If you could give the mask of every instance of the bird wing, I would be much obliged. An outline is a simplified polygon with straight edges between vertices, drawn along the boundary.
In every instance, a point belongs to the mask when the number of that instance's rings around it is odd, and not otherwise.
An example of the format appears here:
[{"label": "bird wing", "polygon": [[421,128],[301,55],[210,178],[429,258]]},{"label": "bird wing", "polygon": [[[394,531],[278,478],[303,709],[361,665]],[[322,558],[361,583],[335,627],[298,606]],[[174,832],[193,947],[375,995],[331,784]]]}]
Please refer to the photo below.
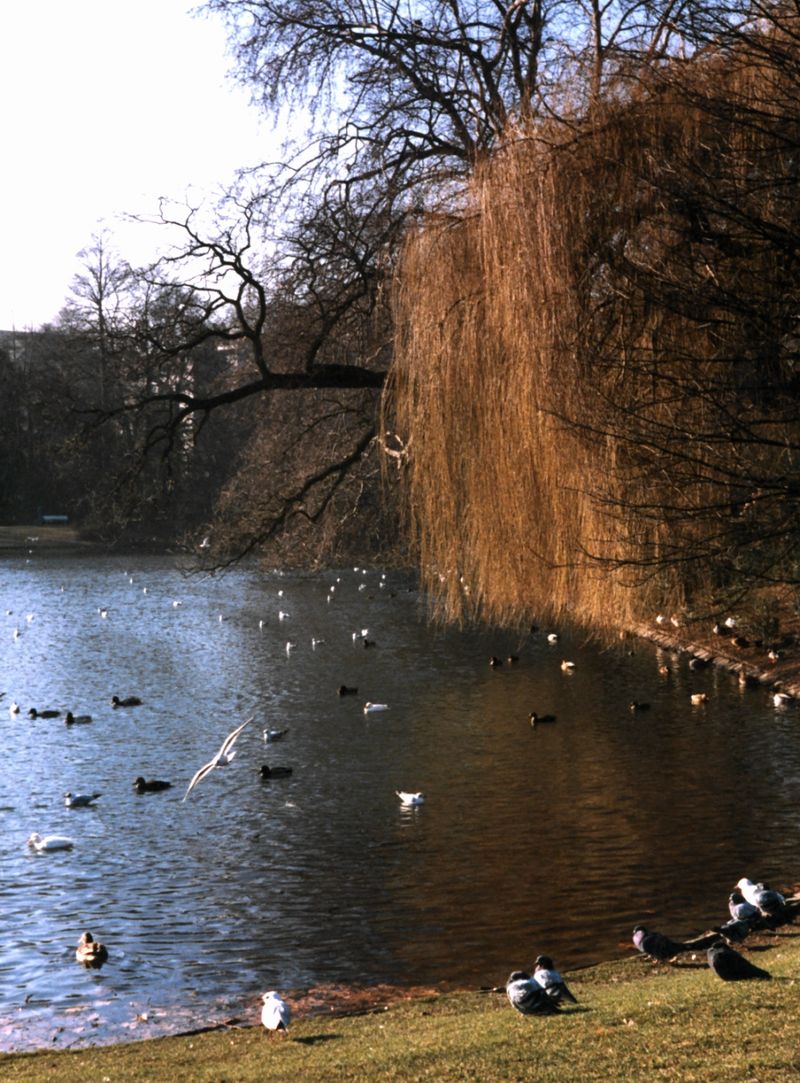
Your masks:
[{"label": "bird wing", "polygon": [[218,756],[216,756],[197,771],[190,782],[183,800],[184,802],[191,791],[217,764]]},{"label": "bird wing", "polygon": [[217,755],[216,759],[229,755],[229,751],[241,732],[253,720],[252,716],[231,732],[225,739]]}]

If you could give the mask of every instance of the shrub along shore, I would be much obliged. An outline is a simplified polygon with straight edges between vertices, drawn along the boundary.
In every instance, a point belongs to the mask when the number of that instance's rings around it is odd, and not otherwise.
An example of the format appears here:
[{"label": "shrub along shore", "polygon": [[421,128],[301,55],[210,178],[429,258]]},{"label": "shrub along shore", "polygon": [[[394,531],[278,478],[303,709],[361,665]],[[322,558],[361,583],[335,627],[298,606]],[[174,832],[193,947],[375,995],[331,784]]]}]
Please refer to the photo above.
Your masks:
[{"label": "shrub along shore", "polygon": [[302,1017],[291,1024],[287,1037],[269,1037],[260,1024],[75,1051],[10,1054],[0,1057],[0,1076],[5,1081],[84,1083],[87,1079],[139,1083],[173,1081],[244,1083],[301,1079],[306,1083],[334,1083],[339,1080],[532,1081],[598,1080],[763,1081],[797,1079],[800,1069],[800,935],[791,925],[747,940],[740,950],[772,975],[772,981],[722,982],[708,968],[704,951],[680,955],[674,964],[655,964],[640,956],[564,974],[579,1003],[551,1016],[521,1017],[499,991],[450,993],[417,997],[360,1014]]}]

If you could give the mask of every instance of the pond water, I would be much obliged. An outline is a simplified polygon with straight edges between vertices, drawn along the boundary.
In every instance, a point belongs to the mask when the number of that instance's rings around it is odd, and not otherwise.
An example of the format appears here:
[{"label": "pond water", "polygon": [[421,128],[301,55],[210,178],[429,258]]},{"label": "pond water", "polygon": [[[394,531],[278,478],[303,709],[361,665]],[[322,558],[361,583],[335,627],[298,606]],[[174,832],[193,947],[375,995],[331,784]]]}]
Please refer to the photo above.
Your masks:
[{"label": "pond water", "polygon": [[[8,749],[0,764],[0,922],[0,1049],[57,1048],[187,1029],[231,1013],[250,1012],[261,991],[346,983],[495,985],[545,951],[564,969],[629,953],[631,927],[639,920],[676,936],[691,935],[725,919],[728,891],[744,875],[781,885],[797,880],[800,837],[800,718],[773,709],[764,690],[741,692],[730,675],[673,660],[669,678],[658,676],[659,651],[647,644],[602,650],[564,628],[554,646],[545,635],[431,628],[411,579],[399,573],[349,569],[313,574],[281,574],[240,567],[222,577],[188,576],[167,557],[64,557],[34,553],[0,562],[0,714]],[[189,781],[233,728],[251,716],[231,765],[214,770],[183,799]],[[109,946],[110,960],[100,971],[85,970],[75,962],[74,947],[85,928]],[[70,851],[35,855],[25,842],[32,832],[73,837]],[[26,717],[30,706],[92,715],[90,725]],[[165,793],[137,794],[131,784],[138,775],[172,782]],[[103,793],[90,809],[65,808],[66,791]],[[426,792],[425,805],[404,810],[396,789]],[[264,764],[292,766],[292,777],[264,781],[259,769]],[[113,695],[142,697],[139,708],[112,709]],[[558,715],[554,724],[529,727],[530,710]],[[266,745],[264,728],[289,728],[283,740]],[[388,703],[388,711],[365,716],[366,700]],[[694,691],[708,691],[709,703],[698,709],[689,704]],[[648,711],[630,712],[633,698],[651,703]],[[519,658],[493,670],[488,657]],[[336,694],[342,684],[359,688],[354,697]]]}]

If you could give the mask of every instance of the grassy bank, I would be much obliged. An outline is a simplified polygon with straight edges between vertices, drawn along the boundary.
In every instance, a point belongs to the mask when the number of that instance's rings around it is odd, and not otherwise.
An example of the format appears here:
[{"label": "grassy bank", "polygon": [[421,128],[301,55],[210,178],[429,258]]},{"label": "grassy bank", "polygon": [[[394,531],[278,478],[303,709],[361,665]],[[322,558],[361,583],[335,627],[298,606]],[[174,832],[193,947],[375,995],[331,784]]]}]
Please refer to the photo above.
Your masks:
[{"label": "grassy bank", "polygon": [[0,1079],[33,1082],[58,1079],[58,1083],[83,1083],[87,1080],[241,1083],[301,1079],[306,1083],[330,1083],[341,1080],[530,1081],[619,1080],[732,1081],[797,1079],[800,1068],[800,934],[785,930],[751,947],[749,956],[773,975],[773,981],[722,983],[706,967],[704,953],[695,959],[685,955],[678,966],[655,966],[639,958],[593,967],[567,976],[580,1004],[553,1017],[524,1019],[511,1008],[503,994],[457,993],[402,1002],[383,1011],[357,1016],[310,1017],[293,1022],[288,1039],[268,1038],[260,1026],[69,1052],[0,1056]]}]

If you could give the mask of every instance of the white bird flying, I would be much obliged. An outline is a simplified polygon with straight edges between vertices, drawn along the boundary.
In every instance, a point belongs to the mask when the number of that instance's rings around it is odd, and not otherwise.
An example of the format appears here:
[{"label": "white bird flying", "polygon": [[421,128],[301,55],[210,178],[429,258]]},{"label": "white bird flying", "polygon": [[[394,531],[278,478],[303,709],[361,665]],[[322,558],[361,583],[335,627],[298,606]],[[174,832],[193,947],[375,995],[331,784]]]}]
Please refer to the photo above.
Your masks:
[{"label": "white bird flying", "polygon": [[225,739],[219,750],[213,758],[196,772],[189,785],[183,799],[185,801],[194,786],[215,768],[229,764],[236,754],[232,747],[241,732],[253,720],[252,716],[230,733]]}]

